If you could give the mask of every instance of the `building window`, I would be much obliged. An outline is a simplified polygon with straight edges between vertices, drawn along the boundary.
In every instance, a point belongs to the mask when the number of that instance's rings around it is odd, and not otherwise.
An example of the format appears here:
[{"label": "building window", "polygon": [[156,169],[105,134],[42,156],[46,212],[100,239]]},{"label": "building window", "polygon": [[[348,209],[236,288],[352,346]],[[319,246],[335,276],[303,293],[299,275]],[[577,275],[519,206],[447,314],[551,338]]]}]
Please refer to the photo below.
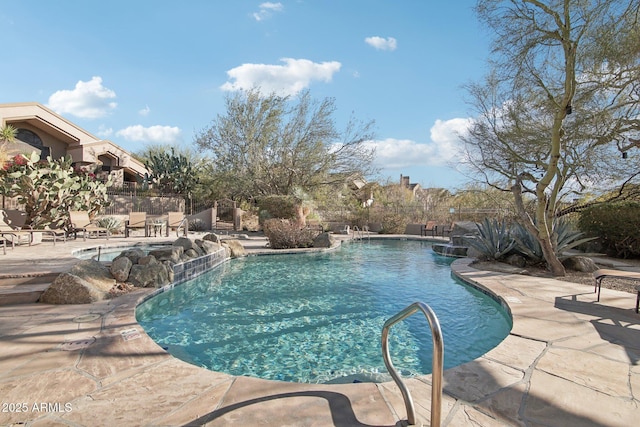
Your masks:
[{"label": "building window", "polygon": [[41,154],[41,158],[45,158],[50,155],[50,148],[45,146],[39,136],[30,130],[19,128],[17,132],[16,138],[19,140],[28,144],[39,150]]}]

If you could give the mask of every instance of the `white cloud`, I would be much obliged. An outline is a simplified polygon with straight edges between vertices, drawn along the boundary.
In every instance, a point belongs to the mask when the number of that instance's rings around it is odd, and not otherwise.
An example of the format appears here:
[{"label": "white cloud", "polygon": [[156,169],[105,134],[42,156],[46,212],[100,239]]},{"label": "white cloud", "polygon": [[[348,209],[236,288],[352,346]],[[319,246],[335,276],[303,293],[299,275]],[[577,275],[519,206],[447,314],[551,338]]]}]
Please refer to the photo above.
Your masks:
[{"label": "white cloud", "polygon": [[445,162],[449,161],[460,154],[460,150],[463,144],[459,136],[466,134],[473,121],[471,118],[455,118],[445,121],[437,120],[430,130],[431,141],[436,145],[438,156]]},{"label": "white cloud", "polygon": [[278,12],[283,11],[284,7],[281,2],[276,3],[270,2],[264,2],[259,5],[259,11],[252,14],[253,18],[257,21],[261,21],[270,17],[273,12]]},{"label": "white cloud", "polygon": [[141,125],[134,125],[118,131],[115,136],[123,137],[125,140],[132,141],[137,141],[159,143],[178,143],[181,139],[181,131],[178,127],[162,126],[158,125],[149,127],[144,127]]},{"label": "white cloud", "polygon": [[376,165],[384,169],[401,169],[413,166],[445,166],[458,155],[461,143],[459,135],[465,133],[472,119],[457,118],[449,120],[436,120],[430,131],[430,141],[426,143],[420,143],[413,140],[389,138],[383,140],[371,141],[367,144],[376,149]]},{"label": "white cloud", "polygon": [[142,116],[146,116],[150,113],[150,109],[148,105],[147,104],[144,108],[138,111],[138,114]]},{"label": "white cloud", "polygon": [[104,125],[100,125],[97,132],[97,135],[101,137],[106,139],[107,138],[113,134],[113,130],[112,128],[108,128]]},{"label": "white cloud", "polygon": [[365,42],[371,46],[378,50],[387,50],[392,51],[397,48],[397,40],[392,37],[384,38],[375,36],[365,38]]},{"label": "white cloud", "polygon": [[116,108],[117,103],[111,101],[117,97],[114,91],[103,86],[101,77],[95,75],[89,82],[78,81],[73,90],[58,90],[49,97],[48,107],[60,114],[68,113],[77,117],[93,119],[106,116],[110,111]]},{"label": "white cloud", "polygon": [[336,61],[317,63],[304,59],[281,58],[285,65],[254,64],[244,64],[227,71],[229,77],[233,82],[229,81],[222,85],[221,89],[226,91],[247,90],[257,87],[264,93],[275,92],[282,95],[293,95],[308,87],[312,81],[318,81],[331,82],[334,73],[340,71],[341,63]]}]

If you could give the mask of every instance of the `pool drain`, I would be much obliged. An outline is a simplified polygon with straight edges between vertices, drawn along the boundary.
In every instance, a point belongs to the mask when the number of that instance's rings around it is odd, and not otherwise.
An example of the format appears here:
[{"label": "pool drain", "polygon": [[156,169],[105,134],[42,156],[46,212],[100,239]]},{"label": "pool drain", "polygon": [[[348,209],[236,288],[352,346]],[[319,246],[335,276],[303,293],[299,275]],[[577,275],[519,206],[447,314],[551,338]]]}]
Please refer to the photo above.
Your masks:
[{"label": "pool drain", "polygon": [[85,323],[93,321],[98,319],[102,316],[99,314],[94,314],[89,314],[76,317],[72,319],[73,322],[78,323]]}]

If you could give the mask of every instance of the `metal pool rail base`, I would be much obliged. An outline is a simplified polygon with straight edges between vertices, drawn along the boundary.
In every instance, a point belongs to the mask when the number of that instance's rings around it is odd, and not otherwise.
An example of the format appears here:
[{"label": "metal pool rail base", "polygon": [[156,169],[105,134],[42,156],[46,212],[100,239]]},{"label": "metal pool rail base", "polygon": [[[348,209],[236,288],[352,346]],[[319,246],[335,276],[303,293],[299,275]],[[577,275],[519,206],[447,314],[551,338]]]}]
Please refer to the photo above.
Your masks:
[{"label": "metal pool rail base", "polygon": [[407,318],[419,310],[424,314],[428,321],[431,329],[433,342],[432,377],[431,416],[431,421],[430,425],[433,427],[439,427],[441,423],[441,408],[442,392],[443,370],[443,356],[444,346],[440,324],[433,310],[427,305],[421,302],[415,302],[404,309],[385,322],[382,331],[382,348],[384,360],[386,367],[393,379],[400,389],[404,399],[406,408],[409,425],[416,425],[415,407],[410,393],[400,376],[392,364],[389,351],[388,338],[390,328],[395,324]]}]

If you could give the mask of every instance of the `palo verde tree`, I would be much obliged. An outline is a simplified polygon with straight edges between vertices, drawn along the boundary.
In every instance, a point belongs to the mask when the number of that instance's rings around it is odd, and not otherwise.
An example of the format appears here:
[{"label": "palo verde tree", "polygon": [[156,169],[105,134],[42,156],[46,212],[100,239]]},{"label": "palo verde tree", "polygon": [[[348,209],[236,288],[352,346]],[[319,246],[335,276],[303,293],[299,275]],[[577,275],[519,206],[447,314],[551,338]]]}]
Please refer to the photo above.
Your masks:
[{"label": "palo verde tree", "polygon": [[470,102],[479,115],[463,138],[469,163],[485,183],[513,193],[519,220],[538,240],[551,273],[561,277],[566,272],[558,257],[553,226],[562,200],[628,180],[640,170],[637,150],[623,162],[621,154],[638,146],[640,107],[639,71],[640,43],[639,0],[479,0],[476,7],[477,15],[495,35],[490,62],[490,72],[484,81],[468,85]]},{"label": "palo verde tree", "polygon": [[337,131],[333,115],[336,110],[334,99],[328,98],[318,101],[312,99],[308,91],[301,92],[297,97],[281,96],[276,94],[264,95],[257,89],[234,93],[226,99],[226,113],[215,118],[211,124],[197,135],[196,145],[212,154],[213,175],[220,188],[225,188],[229,197],[236,199],[248,199],[265,195],[290,195],[299,190],[313,195],[319,187],[373,174],[372,163],[374,152],[367,143],[373,136],[372,132],[373,122],[364,123],[351,118],[344,131]]}]

